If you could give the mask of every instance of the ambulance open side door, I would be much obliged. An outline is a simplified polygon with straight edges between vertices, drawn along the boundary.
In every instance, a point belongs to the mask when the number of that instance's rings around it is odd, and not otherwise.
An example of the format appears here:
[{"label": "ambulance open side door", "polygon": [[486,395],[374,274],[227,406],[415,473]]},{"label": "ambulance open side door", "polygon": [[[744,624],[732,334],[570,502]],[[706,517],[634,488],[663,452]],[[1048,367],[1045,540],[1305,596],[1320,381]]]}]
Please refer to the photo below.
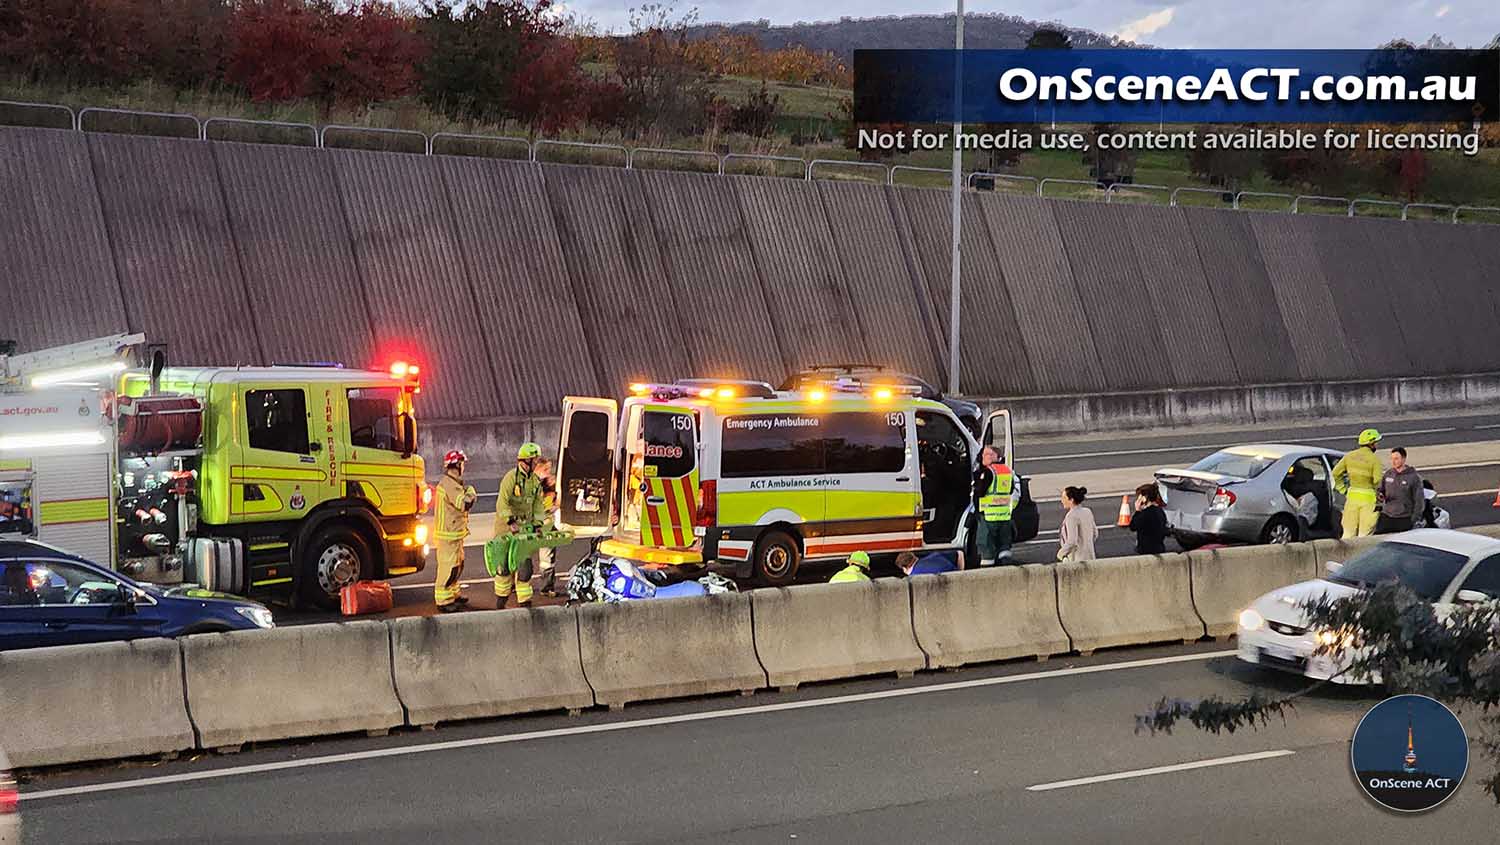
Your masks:
[{"label": "ambulance open side door", "polygon": [[611,398],[564,397],[556,477],[560,527],[572,530],[579,536],[600,536],[611,532],[611,506],[615,496],[615,447],[617,440],[619,404]]},{"label": "ambulance open side door", "polygon": [[1004,464],[1014,470],[1012,423],[1008,410],[1001,409],[990,413],[987,417],[982,439],[980,445],[993,447],[1000,452]]}]

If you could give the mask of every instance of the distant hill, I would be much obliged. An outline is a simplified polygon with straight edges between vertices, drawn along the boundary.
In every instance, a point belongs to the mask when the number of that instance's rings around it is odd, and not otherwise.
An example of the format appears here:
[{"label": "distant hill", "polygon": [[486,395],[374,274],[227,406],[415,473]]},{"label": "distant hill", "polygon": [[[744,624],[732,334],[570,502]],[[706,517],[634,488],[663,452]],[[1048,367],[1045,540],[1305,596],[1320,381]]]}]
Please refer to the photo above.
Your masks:
[{"label": "distant hill", "polygon": [[[831,52],[849,61],[855,48],[873,49],[890,48],[937,49],[952,48],[954,39],[954,14],[857,18],[844,17],[837,21],[772,25],[766,20],[738,23],[709,23],[692,27],[689,35],[694,38],[711,38],[721,34],[755,36],[765,50],[774,50],[793,45],[800,45],[816,52]],[[999,14],[966,14],[964,34],[966,48],[1022,49],[1034,31],[1044,25],[1068,32],[1076,49],[1143,46],[1091,31],[1027,20],[1021,17]]]}]

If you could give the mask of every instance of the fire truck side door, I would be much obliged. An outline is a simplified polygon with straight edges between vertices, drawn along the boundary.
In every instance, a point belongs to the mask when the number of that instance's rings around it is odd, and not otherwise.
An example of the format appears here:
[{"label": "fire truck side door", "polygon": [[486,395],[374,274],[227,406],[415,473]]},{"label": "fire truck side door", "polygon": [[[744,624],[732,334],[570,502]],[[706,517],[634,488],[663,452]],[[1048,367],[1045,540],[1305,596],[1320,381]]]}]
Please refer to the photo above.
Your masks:
[{"label": "fire truck side door", "polygon": [[581,536],[599,536],[610,531],[611,504],[615,495],[614,455],[618,422],[618,403],[611,399],[569,396],[564,399],[555,483],[558,491],[559,520],[562,527],[571,529]]}]

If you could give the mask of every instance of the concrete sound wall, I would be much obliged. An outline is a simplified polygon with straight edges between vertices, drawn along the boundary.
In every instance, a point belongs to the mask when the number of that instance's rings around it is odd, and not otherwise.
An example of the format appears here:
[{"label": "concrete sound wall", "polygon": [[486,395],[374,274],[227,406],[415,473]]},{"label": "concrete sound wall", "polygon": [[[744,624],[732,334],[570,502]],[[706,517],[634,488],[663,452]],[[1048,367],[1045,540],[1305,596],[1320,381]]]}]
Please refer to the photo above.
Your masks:
[{"label": "concrete sound wall", "polygon": [[[0,128],[0,280],[11,295],[0,312],[0,337],[19,339],[23,350],[132,329],[167,343],[180,364],[268,363],[315,359],[365,366],[404,356],[424,365],[423,417],[455,426],[500,425],[554,415],[565,392],[620,394],[631,379],[735,375],[779,381],[794,367],[840,361],[886,362],[946,383],[949,292],[948,194],[925,189],[285,147]],[[1500,349],[1478,341],[1500,317],[1500,241],[1493,227],[1083,203],[971,192],[964,197],[963,392],[980,397],[1024,397],[1446,375],[1500,371]],[[1136,416],[1155,414],[1168,399],[1143,403]]]}]

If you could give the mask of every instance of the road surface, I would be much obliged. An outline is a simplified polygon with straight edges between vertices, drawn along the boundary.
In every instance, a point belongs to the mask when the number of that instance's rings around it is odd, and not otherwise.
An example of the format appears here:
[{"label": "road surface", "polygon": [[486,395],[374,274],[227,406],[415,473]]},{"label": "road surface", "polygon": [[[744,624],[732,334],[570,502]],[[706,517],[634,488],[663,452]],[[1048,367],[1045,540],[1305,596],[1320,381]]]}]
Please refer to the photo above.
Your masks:
[{"label": "road surface", "polygon": [[1133,718],[1161,697],[1242,696],[1258,685],[1283,694],[1299,688],[1298,681],[1238,663],[1219,643],[1100,652],[1090,658],[999,664],[956,672],[816,685],[801,690],[631,706],[623,711],[489,720],[383,737],[266,745],[239,755],[46,775],[23,783],[21,810],[28,842],[59,843],[197,841],[221,842],[586,842],[1133,843],[1478,842],[1493,841],[1500,811],[1479,787],[1489,765],[1477,752],[1467,779],[1454,799],[1429,814],[1399,818],[1366,801],[1350,774],[1348,742],[1359,718],[1379,697],[1362,691],[1322,691],[1304,700],[1286,722],[1216,738],[1187,728],[1168,736],[1135,735]]}]

